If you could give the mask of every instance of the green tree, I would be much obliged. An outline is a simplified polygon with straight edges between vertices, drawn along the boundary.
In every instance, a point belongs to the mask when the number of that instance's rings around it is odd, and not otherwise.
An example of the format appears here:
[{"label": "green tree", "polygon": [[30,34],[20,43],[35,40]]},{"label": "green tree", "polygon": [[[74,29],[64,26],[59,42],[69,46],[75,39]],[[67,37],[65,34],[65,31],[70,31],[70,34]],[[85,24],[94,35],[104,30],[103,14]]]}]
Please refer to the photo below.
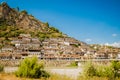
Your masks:
[{"label": "green tree", "polygon": [[37,57],[32,57],[34,58],[25,58],[21,63],[19,67],[18,72],[17,70],[15,74],[17,74],[15,75],[19,77],[23,77],[36,78],[45,77],[49,77],[50,76],[45,70],[44,72],[44,68],[43,64],[38,64],[38,60]]}]

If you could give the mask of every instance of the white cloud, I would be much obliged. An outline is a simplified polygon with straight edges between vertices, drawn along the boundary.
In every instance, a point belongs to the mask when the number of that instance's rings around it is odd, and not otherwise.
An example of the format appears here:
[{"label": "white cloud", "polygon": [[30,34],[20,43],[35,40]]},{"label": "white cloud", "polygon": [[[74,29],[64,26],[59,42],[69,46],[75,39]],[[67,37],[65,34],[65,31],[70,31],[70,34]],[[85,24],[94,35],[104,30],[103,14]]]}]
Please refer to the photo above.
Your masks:
[{"label": "white cloud", "polygon": [[116,34],[112,34],[113,37],[116,37],[118,35]]},{"label": "white cloud", "polygon": [[84,40],[87,42],[91,42],[92,40],[93,39],[88,39],[90,38]]},{"label": "white cloud", "polygon": [[120,42],[115,42],[111,44],[107,43],[104,44],[108,46],[119,47],[120,49]]}]

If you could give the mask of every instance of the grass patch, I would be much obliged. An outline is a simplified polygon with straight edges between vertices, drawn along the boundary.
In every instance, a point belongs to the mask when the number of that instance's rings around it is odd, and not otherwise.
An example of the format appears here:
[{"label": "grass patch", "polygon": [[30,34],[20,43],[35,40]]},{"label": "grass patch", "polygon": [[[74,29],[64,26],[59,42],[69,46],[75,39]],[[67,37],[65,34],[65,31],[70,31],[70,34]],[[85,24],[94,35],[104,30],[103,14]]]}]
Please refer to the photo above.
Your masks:
[{"label": "grass patch", "polygon": [[[65,75],[55,74],[51,74],[51,76],[45,80],[75,80]],[[41,78],[41,80],[42,80],[42,79]],[[43,80],[44,80],[44,79],[43,78]]]},{"label": "grass patch", "polygon": [[73,67],[77,68],[78,67],[78,63],[75,61],[74,61],[70,63],[71,64],[66,67]]},{"label": "grass patch", "polygon": [[42,77],[37,79],[31,78],[23,78],[17,77],[13,74],[4,73],[0,73],[0,80],[75,80],[67,76],[63,75],[55,74],[50,74],[52,75],[48,78],[46,78]]}]

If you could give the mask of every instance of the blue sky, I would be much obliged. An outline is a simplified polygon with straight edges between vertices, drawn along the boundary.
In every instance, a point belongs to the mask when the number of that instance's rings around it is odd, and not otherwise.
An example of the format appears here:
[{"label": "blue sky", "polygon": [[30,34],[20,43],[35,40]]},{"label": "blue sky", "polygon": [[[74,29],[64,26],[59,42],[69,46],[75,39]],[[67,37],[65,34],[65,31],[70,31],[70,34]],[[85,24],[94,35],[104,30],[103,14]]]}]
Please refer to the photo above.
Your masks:
[{"label": "blue sky", "polygon": [[47,22],[52,26],[53,26],[57,28],[64,33],[81,41],[83,41],[91,44],[98,43],[98,44],[109,43],[120,42],[120,0],[0,0],[2,3],[2,1],[6,1],[10,6],[14,8],[18,7],[21,9],[19,10],[24,10],[28,11],[29,14],[31,14],[41,21],[43,22]]}]

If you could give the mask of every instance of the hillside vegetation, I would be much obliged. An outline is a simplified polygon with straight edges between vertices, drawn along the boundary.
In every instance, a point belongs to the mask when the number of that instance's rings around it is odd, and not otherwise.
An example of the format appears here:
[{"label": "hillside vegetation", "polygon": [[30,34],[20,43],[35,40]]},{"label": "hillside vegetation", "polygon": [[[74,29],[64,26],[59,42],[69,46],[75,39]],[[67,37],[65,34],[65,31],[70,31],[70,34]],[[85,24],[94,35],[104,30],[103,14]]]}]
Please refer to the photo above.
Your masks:
[{"label": "hillside vegetation", "polygon": [[64,37],[62,32],[60,32],[57,28],[49,26],[49,23],[48,22],[44,23],[40,21],[35,18],[34,17],[34,16],[28,14],[28,12],[24,10],[23,11],[19,11],[19,10],[18,6],[17,8],[10,8],[7,3],[3,2],[4,3],[0,4],[0,44],[1,42],[0,46],[7,45],[5,44],[10,44],[10,41],[14,38],[18,36],[20,35],[18,34],[24,33],[31,34],[32,37],[37,37],[41,40],[44,40],[46,38],[51,38]]}]

